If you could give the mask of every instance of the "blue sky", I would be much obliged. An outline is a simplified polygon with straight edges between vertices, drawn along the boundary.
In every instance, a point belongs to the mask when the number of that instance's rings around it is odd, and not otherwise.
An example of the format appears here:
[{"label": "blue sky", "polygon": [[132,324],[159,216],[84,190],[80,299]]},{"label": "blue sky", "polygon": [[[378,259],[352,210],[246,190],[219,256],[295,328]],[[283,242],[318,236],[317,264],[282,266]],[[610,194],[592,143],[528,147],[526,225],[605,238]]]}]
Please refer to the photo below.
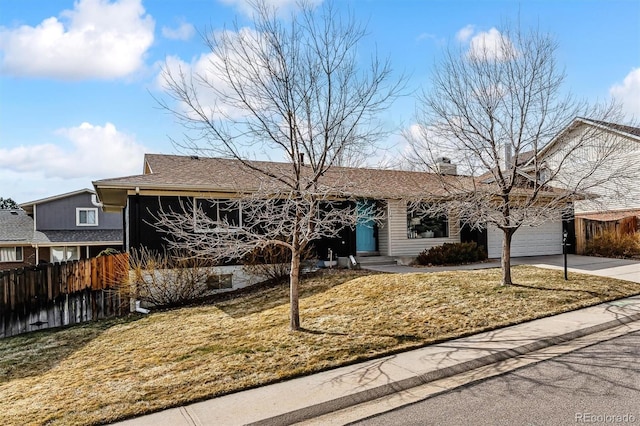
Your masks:
[{"label": "blue sky", "polygon": [[[144,152],[173,154],[177,152],[168,138],[180,138],[182,130],[167,113],[159,109],[154,97],[162,94],[156,79],[165,60],[170,57],[191,64],[207,52],[198,33],[208,28],[231,27],[236,17],[240,25],[249,25],[246,0],[111,0],[0,0],[0,196],[24,202],[91,186],[93,180],[141,173]],[[380,56],[389,56],[395,71],[410,75],[407,86],[410,90],[426,87],[430,69],[446,46],[468,45],[472,40],[500,30],[502,23],[519,21],[524,28],[536,27],[554,36],[558,43],[557,61],[567,72],[566,89],[591,101],[606,100],[613,96],[623,104],[629,118],[640,118],[640,3],[636,0],[564,1],[517,1],[335,0],[340,9],[350,9],[370,32],[360,48],[364,54],[376,48]],[[399,130],[412,124],[415,97],[407,96],[397,101],[386,116],[389,125]],[[394,152],[402,150],[402,138],[392,135],[387,143]],[[269,0],[285,7],[291,7],[292,0]]]}]

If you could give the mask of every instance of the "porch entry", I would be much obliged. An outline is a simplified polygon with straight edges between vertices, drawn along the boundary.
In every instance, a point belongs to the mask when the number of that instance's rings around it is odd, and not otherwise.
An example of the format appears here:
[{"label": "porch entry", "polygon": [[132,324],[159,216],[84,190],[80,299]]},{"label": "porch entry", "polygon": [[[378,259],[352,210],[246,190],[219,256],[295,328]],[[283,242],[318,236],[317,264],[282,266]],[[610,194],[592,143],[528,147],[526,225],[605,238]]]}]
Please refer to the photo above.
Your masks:
[{"label": "porch entry", "polygon": [[377,248],[376,245],[376,235],[375,230],[376,224],[373,218],[375,204],[373,200],[362,200],[357,202],[356,206],[359,217],[361,216],[356,225],[356,253],[367,252],[375,252]]}]

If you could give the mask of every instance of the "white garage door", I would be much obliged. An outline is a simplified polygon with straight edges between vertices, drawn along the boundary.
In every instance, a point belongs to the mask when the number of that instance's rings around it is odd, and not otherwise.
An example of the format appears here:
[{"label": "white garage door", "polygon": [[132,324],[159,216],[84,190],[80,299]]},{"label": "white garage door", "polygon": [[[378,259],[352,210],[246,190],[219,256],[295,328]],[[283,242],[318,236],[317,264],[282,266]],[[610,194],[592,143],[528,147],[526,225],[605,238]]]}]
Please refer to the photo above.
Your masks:
[{"label": "white garage door", "polygon": [[[562,254],[562,221],[556,221],[554,222],[549,222],[537,227],[522,227],[516,231],[512,239],[511,252],[512,257]],[[487,235],[488,254],[489,258],[497,258],[501,257],[502,247],[502,231],[496,228],[489,227]]]}]

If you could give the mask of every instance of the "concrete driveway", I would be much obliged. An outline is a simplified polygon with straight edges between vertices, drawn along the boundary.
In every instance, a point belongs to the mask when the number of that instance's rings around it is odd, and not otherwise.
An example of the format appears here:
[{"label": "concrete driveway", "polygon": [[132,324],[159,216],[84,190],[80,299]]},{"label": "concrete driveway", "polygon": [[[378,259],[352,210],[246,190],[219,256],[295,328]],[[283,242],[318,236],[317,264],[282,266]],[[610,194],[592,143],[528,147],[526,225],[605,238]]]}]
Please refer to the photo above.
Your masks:
[{"label": "concrete driveway", "polygon": [[[588,274],[598,276],[610,277],[640,283],[640,261],[573,255],[567,255],[568,271]],[[416,267],[397,265],[375,265],[363,267],[372,270],[391,273],[434,272],[457,270],[470,270],[500,267],[500,259],[493,259],[488,262],[468,265],[454,266]],[[557,269],[563,269],[564,261],[562,255],[553,255],[549,256],[541,256],[512,258],[512,265],[529,264],[544,268]]]},{"label": "concrete driveway", "polygon": [[[592,275],[608,277],[640,283],[640,261],[597,257],[573,255],[567,255],[568,272],[578,272]],[[529,264],[544,268],[561,269],[564,267],[563,255],[555,255],[553,256],[544,256],[513,258],[511,264]]]}]

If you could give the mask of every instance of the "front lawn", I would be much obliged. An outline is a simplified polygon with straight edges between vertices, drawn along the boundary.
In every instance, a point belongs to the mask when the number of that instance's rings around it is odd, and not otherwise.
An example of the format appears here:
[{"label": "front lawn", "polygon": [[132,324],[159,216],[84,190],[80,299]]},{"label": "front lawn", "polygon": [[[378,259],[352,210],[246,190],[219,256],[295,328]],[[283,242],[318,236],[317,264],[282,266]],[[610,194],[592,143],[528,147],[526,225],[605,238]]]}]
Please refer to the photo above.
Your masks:
[{"label": "front lawn", "polygon": [[499,287],[500,271],[495,269],[436,273],[399,274],[395,275],[332,271],[302,281],[301,319],[305,332],[292,333],[288,329],[288,289],[287,285],[253,291],[230,300],[116,320],[98,322],[56,331],[41,332],[0,340],[0,424],[86,424],[108,422],[227,393],[435,342],[640,293],[640,284],[572,273],[570,282],[564,281],[562,272],[528,266],[513,267],[513,276],[517,286]]}]

